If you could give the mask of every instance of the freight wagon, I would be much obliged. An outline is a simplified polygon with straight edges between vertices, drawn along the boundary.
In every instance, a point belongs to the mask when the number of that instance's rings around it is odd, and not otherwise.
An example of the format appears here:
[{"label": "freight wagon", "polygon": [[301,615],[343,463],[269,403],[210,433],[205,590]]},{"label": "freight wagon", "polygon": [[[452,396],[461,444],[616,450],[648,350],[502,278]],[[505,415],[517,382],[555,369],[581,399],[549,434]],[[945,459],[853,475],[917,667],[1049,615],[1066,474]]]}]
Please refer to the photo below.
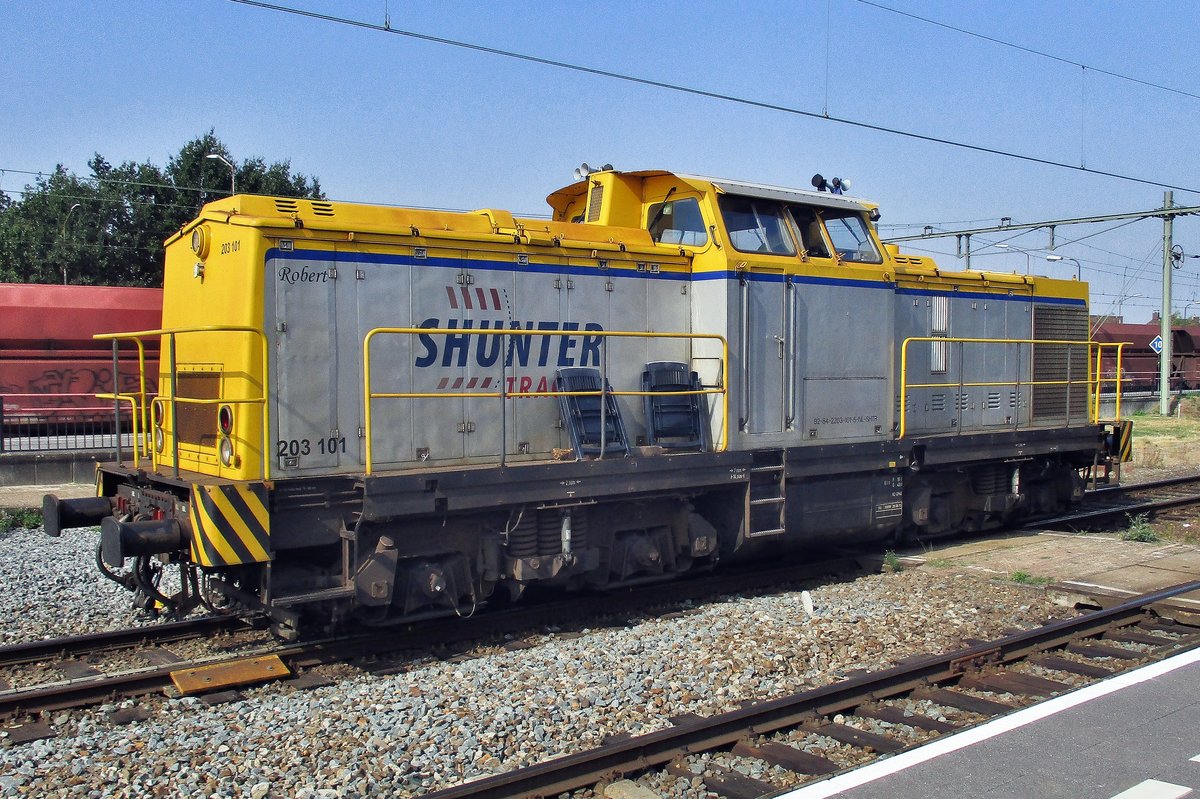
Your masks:
[{"label": "freight wagon", "polygon": [[[1107,320],[1098,326],[1093,335],[1096,342],[1128,342],[1121,355],[1121,388],[1127,392],[1142,392],[1157,391],[1160,380],[1160,356],[1151,346],[1151,342],[1162,334],[1158,321],[1146,323],[1126,323]],[[1171,345],[1172,363],[1170,375],[1170,392],[1200,388],[1200,327],[1174,326],[1171,331]],[[1105,385],[1107,392],[1114,390],[1117,367],[1115,350],[1107,347],[1102,364],[1102,375],[1109,380]]]},{"label": "freight wagon", "polygon": [[[123,330],[154,330],[161,326],[162,289],[18,284],[0,284],[0,392],[5,430],[31,432],[48,423],[63,431],[84,423],[96,428],[102,423],[112,428],[113,403],[99,400],[95,395],[113,392],[113,358],[110,343],[93,340],[93,334]],[[120,350],[121,393],[130,394],[142,390],[135,346]],[[156,381],[158,338],[148,338],[145,343],[146,373],[151,389]],[[127,421],[129,406],[123,409]]]}]

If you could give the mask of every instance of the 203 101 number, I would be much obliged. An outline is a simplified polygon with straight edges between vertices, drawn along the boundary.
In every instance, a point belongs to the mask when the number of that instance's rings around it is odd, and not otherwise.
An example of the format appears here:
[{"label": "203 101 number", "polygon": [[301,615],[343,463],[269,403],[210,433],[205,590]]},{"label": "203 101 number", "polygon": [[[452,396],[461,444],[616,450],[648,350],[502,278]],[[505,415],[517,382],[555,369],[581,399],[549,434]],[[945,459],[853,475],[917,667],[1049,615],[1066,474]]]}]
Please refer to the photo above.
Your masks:
[{"label": "203 101 number", "polygon": [[[313,447],[312,442],[308,439],[277,440],[277,457],[298,457],[311,455]],[[346,453],[346,437],[329,437],[316,440],[316,447],[322,455]]]}]

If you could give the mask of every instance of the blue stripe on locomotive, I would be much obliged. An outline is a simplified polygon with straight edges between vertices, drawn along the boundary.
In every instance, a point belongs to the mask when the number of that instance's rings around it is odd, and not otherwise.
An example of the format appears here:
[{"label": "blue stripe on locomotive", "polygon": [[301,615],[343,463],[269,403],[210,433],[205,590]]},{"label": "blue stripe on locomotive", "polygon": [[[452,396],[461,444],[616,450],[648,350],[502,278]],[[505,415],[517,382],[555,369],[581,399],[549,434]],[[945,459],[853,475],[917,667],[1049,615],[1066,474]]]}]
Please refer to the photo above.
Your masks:
[{"label": "blue stripe on locomotive", "polygon": [[418,259],[412,256],[354,252],[337,252],[321,250],[284,250],[273,248],[266,252],[266,260],[325,261],[347,263],[387,264],[452,269],[468,268],[483,271],[559,274],[582,276],[595,276],[602,274],[608,277],[657,280],[682,281],[731,280],[744,278],[753,282],[783,283],[789,276],[794,284],[818,285],[884,289],[900,295],[921,296],[945,296],[996,301],[1030,302],[1085,307],[1086,301],[1075,298],[1040,296],[1019,296],[1000,293],[906,288],[897,288],[895,282],[823,277],[819,276],[729,270],[697,273],[654,272],[619,269],[600,271],[593,267],[530,263],[526,264],[504,261],[430,257]]}]

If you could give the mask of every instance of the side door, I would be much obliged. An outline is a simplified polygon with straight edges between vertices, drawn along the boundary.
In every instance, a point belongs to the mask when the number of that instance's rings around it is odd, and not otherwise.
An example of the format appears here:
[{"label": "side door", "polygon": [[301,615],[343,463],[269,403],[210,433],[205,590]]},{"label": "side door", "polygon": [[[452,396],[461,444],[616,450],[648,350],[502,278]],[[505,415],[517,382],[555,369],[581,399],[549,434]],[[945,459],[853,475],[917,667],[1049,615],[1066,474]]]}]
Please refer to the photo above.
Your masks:
[{"label": "side door", "polygon": [[[512,291],[512,271],[492,269],[471,270],[471,262],[464,257],[462,275],[462,316],[472,330],[495,330],[509,328],[510,298]],[[501,424],[502,413],[511,413],[511,402],[496,397],[464,397],[462,427],[466,457],[497,458],[505,444],[503,437],[508,431]],[[469,347],[461,392],[469,394],[496,393],[500,391],[505,371],[505,341],[503,336],[476,333],[465,339]]]},{"label": "side door", "polygon": [[784,430],[786,401],[785,393],[788,347],[786,332],[787,308],[787,286],[782,274],[760,273],[743,276],[740,283],[742,316],[741,335],[744,350],[741,401],[743,429],[749,434],[778,433]]},{"label": "side door", "polygon": [[328,470],[338,466],[341,446],[328,447],[328,439],[341,437],[338,421],[338,365],[337,260],[334,252],[296,251],[292,257],[276,257],[267,262],[267,304],[274,314],[273,324],[268,325],[274,350],[271,393],[275,401],[271,408],[273,432],[271,443],[274,473],[280,476],[317,469]]}]

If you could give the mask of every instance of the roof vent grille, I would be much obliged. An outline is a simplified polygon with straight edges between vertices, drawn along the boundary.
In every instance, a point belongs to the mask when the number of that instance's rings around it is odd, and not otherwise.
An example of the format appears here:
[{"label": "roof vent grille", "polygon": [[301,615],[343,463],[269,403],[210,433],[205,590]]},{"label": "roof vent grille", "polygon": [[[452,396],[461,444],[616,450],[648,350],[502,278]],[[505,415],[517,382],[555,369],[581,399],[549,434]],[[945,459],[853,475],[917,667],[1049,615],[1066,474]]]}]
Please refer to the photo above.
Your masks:
[{"label": "roof vent grille", "polygon": [[600,218],[601,209],[604,193],[604,185],[597,181],[593,183],[588,201],[587,214],[586,221],[590,223],[597,222]]}]

